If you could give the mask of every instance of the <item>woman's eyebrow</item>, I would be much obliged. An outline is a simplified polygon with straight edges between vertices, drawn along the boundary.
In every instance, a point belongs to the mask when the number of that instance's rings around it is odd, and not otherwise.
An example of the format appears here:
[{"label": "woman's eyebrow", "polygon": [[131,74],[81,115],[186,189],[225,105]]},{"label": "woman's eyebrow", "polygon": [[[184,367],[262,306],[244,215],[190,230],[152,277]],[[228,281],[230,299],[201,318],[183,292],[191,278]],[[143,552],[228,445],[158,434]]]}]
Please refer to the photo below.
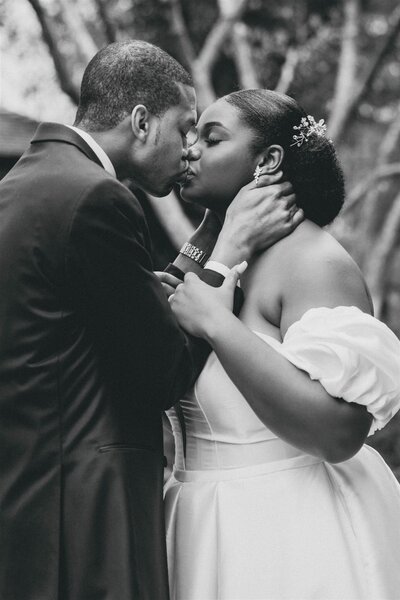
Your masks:
[{"label": "woman's eyebrow", "polygon": [[221,123],[222,122],[214,121],[210,121],[212,122],[208,122],[203,125],[203,130],[207,130],[210,129],[215,126],[220,127],[228,131],[228,128]]}]

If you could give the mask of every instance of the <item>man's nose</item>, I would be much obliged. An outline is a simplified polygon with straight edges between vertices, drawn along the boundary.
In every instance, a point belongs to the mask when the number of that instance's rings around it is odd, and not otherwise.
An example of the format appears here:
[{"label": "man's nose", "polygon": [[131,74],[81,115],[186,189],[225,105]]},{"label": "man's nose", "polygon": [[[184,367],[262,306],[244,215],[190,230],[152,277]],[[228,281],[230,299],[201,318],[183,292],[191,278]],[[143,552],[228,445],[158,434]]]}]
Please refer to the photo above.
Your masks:
[{"label": "man's nose", "polygon": [[196,144],[188,148],[187,155],[187,159],[191,162],[199,160],[201,155],[200,149]]}]

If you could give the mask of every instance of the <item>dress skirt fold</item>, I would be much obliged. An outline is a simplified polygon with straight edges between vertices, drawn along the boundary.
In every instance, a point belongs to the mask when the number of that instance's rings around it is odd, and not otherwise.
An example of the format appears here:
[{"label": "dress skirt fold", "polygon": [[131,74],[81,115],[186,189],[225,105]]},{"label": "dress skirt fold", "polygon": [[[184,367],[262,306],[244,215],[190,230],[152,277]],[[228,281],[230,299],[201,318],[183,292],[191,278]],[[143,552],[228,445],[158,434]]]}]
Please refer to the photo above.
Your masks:
[{"label": "dress skirt fold", "polygon": [[353,458],[338,465],[327,464],[307,455],[248,468],[228,469],[222,471],[176,472],[169,481],[166,494],[167,537],[172,600],[359,600],[395,600],[400,598],[400,512],[399,487],[390,470],[373,448],[366,446]]},{"label": "dress skirt fold", "polygon": [[[400,486],[380,455],[367,444],[352,458],[339,464],[331,464],[309,455],[280,439],[262,423],[227,375],[216,355],[212,353],[194,387],[181,401],[186,427],[186,452],[184,456],[180,425],[174,408],[168,412],[176,443],[175,466],[165,491],[167,542],[171,600],[400,600]],[[400,407],[400,342],[385,325],[354,307],[309,309],[288,331],[282,342],[261,333],[257,334],[270,346],[323,385],[333,397],[364,405],[373,417],[370,434],[384,426]]]}]

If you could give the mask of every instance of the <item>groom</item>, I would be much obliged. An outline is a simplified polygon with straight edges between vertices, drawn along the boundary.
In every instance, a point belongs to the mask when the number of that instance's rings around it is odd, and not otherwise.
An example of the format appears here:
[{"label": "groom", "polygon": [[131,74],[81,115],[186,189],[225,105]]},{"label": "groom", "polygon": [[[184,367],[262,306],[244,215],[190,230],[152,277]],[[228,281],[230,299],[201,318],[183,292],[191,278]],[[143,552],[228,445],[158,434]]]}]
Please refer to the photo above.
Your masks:
[{"label": "groom", "polygon": [[[161,411],[177,402],[197,376],[208,350],[202,343],[188,339],[178,326],[157,277],[152,272],[148,231],[138,201],[118,180],[131,177],[139,187],[161,197],[169,192],[174,184],[185,179],[188,161],[197,159],[186,143],[196,119],[195,96],[190,77],[166,52],[143,42],[131,41],[109,45],[94,57],[84,73],[75,128],[45,122],[39,126],[30,147],[0,186],[0,599],[5,600],[158,600],[168,599],[162,500],[163,461]],[[287,225],[289,207],[284,186],[275,185],[261,190],[255,189],[237,199],[236,211],[221,232],[213,259],[231,266],[290,231],[297,222]],[[201,247],[187,246],[183,258],[196,264],[204,258]],[[222,277],[204,268],[203,279],[210,282]]]}]

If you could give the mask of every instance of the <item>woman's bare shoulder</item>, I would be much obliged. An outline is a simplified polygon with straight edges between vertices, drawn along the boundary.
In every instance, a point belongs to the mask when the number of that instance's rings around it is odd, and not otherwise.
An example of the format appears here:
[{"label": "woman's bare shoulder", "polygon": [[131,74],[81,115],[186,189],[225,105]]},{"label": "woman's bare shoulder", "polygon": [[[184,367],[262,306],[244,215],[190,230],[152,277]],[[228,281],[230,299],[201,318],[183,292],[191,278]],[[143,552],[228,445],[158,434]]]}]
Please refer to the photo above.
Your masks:
[{"label": "woman's bare shoulder", "polygon": [[354,305],[366,312],[372,312],[372,303],[362,274],[358,266],[343,246],[328,233],[314,224],[306,221],[299,226],[291,235],[281,241],[272,248],[268,260],[268,268],[278,282],[282,306],[281,323],[281,328],[284,332],[290,324],[301,317],[308,309],[323,306],[331,308],[342,305],[347,306]]},{"label": "woman's bare shoulder", "polygon": [[330,278],[337,272],[343,275],[347,274],[362,279],[362,275],[358,266],[350,255],[340,243],[328,232],[311,222],[305,221],[290,235],[280,241],[271,251],[271,259],[280,265],[286,280],[289,273],[302,278],[313,277],[316,272],[328,270]]}]

